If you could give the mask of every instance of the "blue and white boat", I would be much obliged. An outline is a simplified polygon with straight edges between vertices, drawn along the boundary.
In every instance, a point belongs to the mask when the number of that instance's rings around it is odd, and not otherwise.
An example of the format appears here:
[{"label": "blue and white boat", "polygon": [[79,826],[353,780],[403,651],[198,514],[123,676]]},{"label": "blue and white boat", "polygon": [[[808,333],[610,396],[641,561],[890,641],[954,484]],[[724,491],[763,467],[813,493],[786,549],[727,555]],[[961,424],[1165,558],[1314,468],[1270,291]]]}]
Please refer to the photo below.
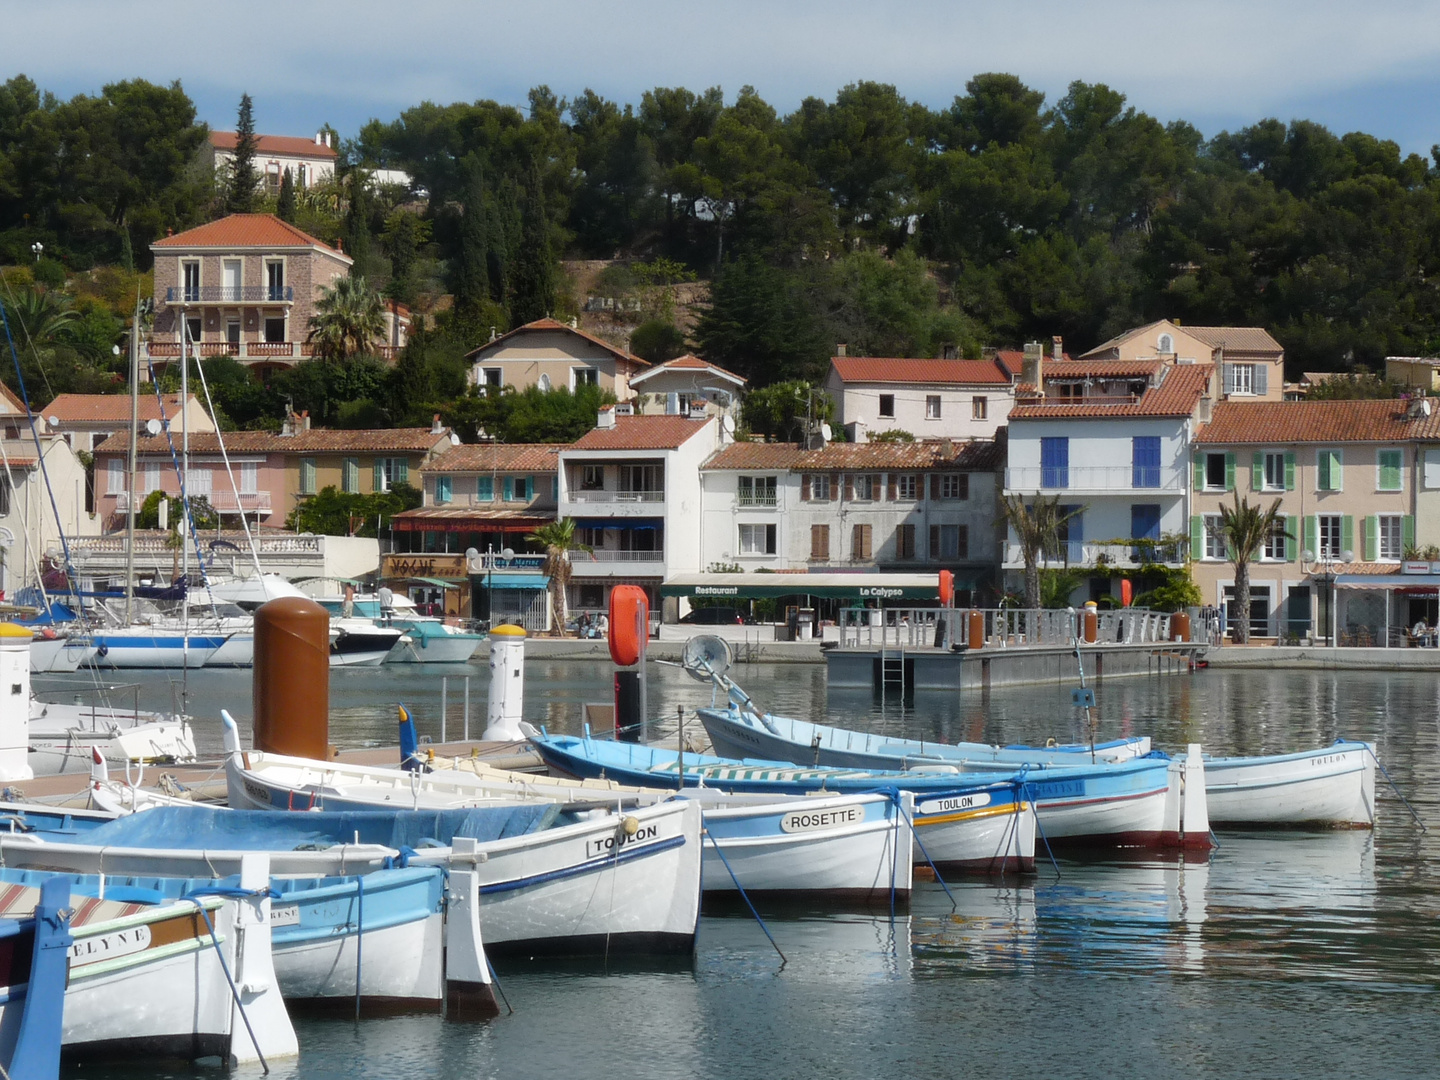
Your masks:
[{"label": "blue and white boat", "polygon": [[335,618],[370,620],[376,628],[398,630],[403,636],[394,642],[383,661],[389,663],[467,663],[485,638],[482,634],[472,633],[446,624],[438,618],[419,614],[414,603],[404,596],[395,595],[390,613],[383,612],[378,598],[367,594],[352,599],[350,615],[346,614],[344,597],[324,596],[316,600]]},{"label": "blue and white boat", "polygon": [[98,667],[123,668],[153,668],[170,669],[202,667],[226,642],[229,635],[223,632],[198,632],[154,626],[137,625],[126,628],[98,629],[91,634],[91,642],[97,649],[90,663]]}]

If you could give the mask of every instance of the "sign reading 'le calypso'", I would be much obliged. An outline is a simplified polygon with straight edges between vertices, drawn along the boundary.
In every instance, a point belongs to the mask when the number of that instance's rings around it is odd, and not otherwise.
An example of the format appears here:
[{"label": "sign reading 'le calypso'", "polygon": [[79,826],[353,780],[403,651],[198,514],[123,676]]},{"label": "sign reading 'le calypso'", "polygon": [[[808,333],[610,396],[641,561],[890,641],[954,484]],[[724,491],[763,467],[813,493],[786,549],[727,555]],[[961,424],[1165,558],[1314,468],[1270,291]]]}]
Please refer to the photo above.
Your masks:
[{"label": "sign reading 'le calypso'", "polygon": [[819,811],[794,811],[783,815],[780,824],[781,830],[786,833],[833,830],[862,821],[864,816],[863,808],[855,806]]},{"label": "sign reading 'le calypso'", "polygon": [[991,794],[982,792],[972,794],[944,797],[923,801],[916,806],[917,813],[929,815],[934,814],[959,812],[986,806],[991,802]]},{"label": "sign reading 'le calypso'", "polygon": [[904,590],[897,587],[863,586],[859,590],[859,596],[866,598],[891,599],[903,596]]}]

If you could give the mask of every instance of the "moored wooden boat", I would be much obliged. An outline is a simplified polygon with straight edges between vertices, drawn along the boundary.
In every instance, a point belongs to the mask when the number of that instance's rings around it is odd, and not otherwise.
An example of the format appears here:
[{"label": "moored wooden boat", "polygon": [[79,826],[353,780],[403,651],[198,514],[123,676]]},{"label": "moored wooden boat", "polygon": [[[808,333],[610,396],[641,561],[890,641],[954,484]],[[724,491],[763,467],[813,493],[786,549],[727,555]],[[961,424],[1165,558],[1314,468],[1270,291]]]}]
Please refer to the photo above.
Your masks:
[{"label": "moored wooden boat", "polygon": [[1207,758],[1206,763],[1206,792],[1211,822],[1220,825],[1373,827],[1375,819],[1375,782],[1376,760],[1373,743],[1340,739],[1328,747],[1291,753],[1253,757]]}]

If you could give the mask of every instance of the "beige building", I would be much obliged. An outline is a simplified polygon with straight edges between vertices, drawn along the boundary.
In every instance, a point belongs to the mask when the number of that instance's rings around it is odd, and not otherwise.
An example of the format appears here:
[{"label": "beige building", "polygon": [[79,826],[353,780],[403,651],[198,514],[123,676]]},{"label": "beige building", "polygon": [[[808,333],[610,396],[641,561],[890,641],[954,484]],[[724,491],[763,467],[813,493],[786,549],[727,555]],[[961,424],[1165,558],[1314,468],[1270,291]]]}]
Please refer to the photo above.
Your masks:
[{"label": "beige building", "polygon": [[1128,330],[1083,354],[1079,360],[1160,361],[1170,363],[1214,363],[1221,374],[1220,392],[1225,399],[1271,401],[1284,400],[1284,351],[1280,343],[1262,328],[1185,326],[1169,320],[1161,320],[1146,326]]},{"label": "beige building", "polygon": [[650,367],[648,363],[617,346],[551,318],[543,318],[506,333],[467,354],[470,383],[493,393],[506,386],[522,391],[534,385],[544,390],[566,388],[572,391],[582,385],[591,384],[613,393],[619,402],[631,401],[635,396],[628,383],[632,376]]},{"label": "beige building", "polygon": [[1400,383],[1409,387],[1421,389],[1428,394],[1440,393],[1440,358],[1432,357],[1415,357],[1395,356],[1386,358],[1384,375],[1387,380]]},{"label": "beige building", "polygon": [[292,366],[312,352],[307,340],[316,303],[325,291],[350,272],[350,257],[269,214],[236,214],[154,242],[154,294],[156,313],[152,336],[146,344],[148,358],[157,364],[172,362],[180,357],[182,324],[188,327],[189,346],[201,357],[229,355],[254,368]]},{"label": "beige building", "polygon": [[747,379],[693,355],[689,354],[656,365],[631,376],[630,385],[637,395],[636,412],[641,415],[656,415],[668,413],[688,415],[694,410],[708,416],[728,415],[737,420]]},{"label": "beige building", "polygon": [[1220,530],[1219,507],[1239,497],[1266,507],[1279,498],[1284,517],[1252,566],[1250,626],[1253,636],[1328,640],[1333,634],[1341,644],[1403,644],[1390,631],[1412,626],[1426,611],[1412,608],[1412,600],[1423,601],[1433,626],[1436,583],[1413,572],[1417,553],[1440,540],[1440,447],[1427,451],[1425,441],[1440,445],[1440,418],[1402,400],[1221,403],[1196,437],[1191,472],[1192,499],[1191,534],[1192,573],[1206,604],[1223,606],[1233,599],[1234,572]]}]

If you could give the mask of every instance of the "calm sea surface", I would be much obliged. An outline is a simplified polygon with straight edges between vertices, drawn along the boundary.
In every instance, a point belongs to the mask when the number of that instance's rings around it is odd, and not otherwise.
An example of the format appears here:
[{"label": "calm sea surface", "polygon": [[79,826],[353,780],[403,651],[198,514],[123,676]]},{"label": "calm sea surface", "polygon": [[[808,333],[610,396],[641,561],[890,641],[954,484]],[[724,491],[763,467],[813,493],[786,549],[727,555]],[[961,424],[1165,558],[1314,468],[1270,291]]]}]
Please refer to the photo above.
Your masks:
[{"label": "calm sea surface", "polygon": [[[273,1077],[358,1078],[781,1077],[1440,1077],[1440,677],[1412,674],[1213,672],[1169,679],[1111,681],[1098,690],[1103,737],[1149,732],[1165,750],[1198,741],[1212,752],[1253,754],[1311,747],[1344,736],[1376,741],[1380,759],[1434,832],[1422,834],[1382,779],[1376,832],[1227,834],[1207,865],[1063,862],[1023,885],[953,884],[954,906],[937,884],[922,884],[906,918],[775,915],[768,924],[789,960],[784,966],[752,919],[705,917],[693,966],[676,969],[501,971],[513,1014],[483,1025],[448,1024],[428,1017],[363,1022],[301,1021],[299,1062],[276,1063]],[[760,665],[735,669],[740,682],[771,711],[877,731],[991,742],[1080,738],[1066,686],[1000,690],[986,698],[924,693],[902,710],[850,692],[827,693],[821,666]],[[479,664],[442,670],[394,667],[333,673],[331,740],[343,746],[395,743],[395,701],[410,705],[424,734],[440,734],[440,675],[450,674],[448,734],[455,739],[463,726],[463,675],[471,674],[472,735],[484,726],[486,669]],[[580,703],[609,697],[608,664],[531,662],[526,675],[526,718],[555,732],[578,732]],[[204,751],[218,751],[221,707],[249,728],[249,674],[200,671],[187,686]],[[709,703],[709,690],[675,669],[655,666],[649,693],[653,715]],[[149,1069],[71,1072],[75,1077],[219,1076],[218,1070],[163,1074]],[[175,691],[162,676],[143,680],[141,704],[164,705]]]}]

